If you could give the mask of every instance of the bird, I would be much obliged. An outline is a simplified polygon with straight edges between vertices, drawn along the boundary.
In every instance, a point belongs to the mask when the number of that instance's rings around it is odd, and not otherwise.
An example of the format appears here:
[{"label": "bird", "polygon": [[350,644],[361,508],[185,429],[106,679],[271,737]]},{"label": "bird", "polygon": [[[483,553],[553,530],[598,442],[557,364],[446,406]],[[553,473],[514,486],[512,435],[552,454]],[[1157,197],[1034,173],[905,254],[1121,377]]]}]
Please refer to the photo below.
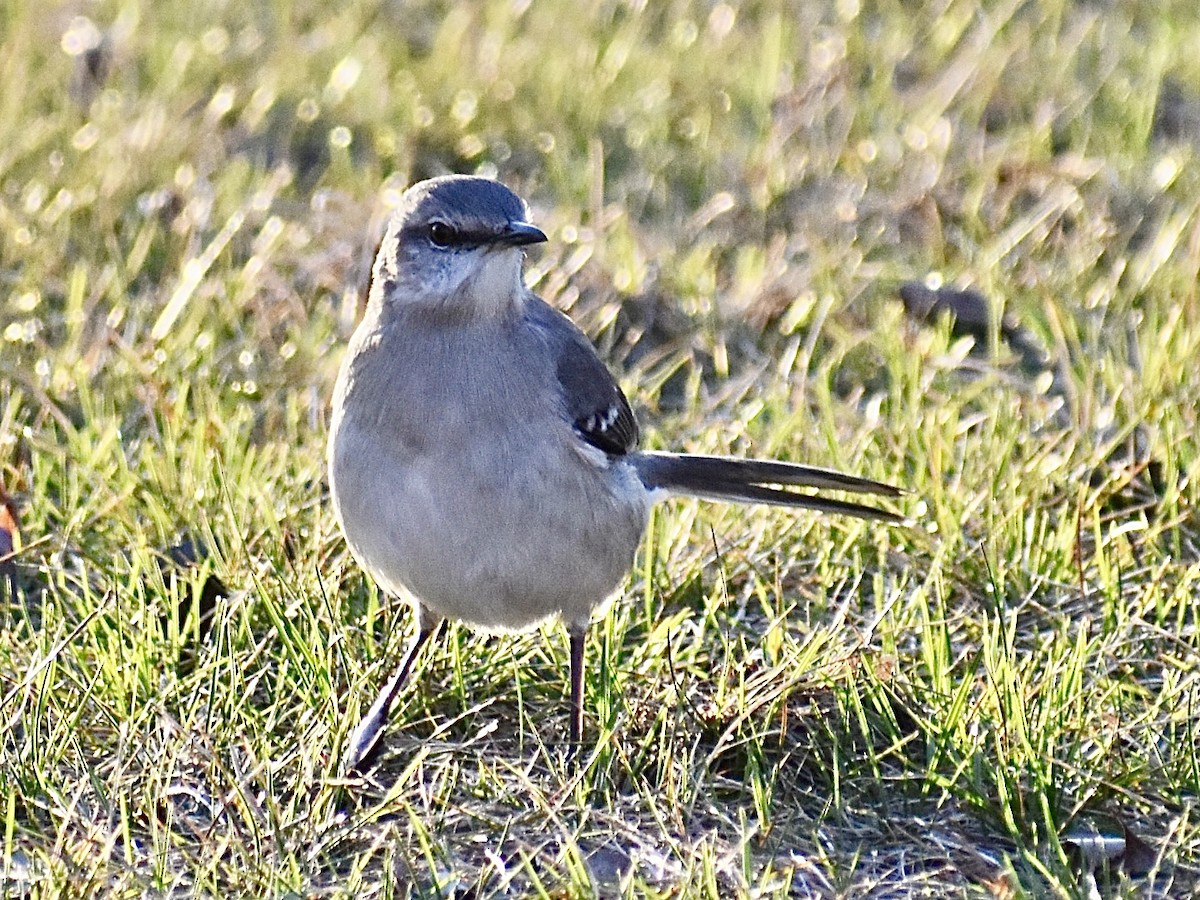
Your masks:
[{"label": "bird", "polygon": [[639,450],[638,422],[620,386],[580,327],[524,286],[525,248],[548,240],[519,196],[495,179],[449,174],[418,182],[403,192],[374,259],[365,313],[350,340],[333,389],[326,465],[332,508],[353,557],[386,593],[409,599],[415,612],[416,634],[374,702],[348,737],[341,764],[351,774],[367,762],[424,645],[450,619],[491,633],[528,629],[556,615],[566,624],[570,649],[569,747],[572,757],[583,741],[585,637],[593,611],[616,592],[630,569],[654,503],[675,496],[799,508],[896,523],[904,519],[891,511],[799,490],[809,488],[895,498],[903,492],[894,486],[828,469],[779,461]]}]

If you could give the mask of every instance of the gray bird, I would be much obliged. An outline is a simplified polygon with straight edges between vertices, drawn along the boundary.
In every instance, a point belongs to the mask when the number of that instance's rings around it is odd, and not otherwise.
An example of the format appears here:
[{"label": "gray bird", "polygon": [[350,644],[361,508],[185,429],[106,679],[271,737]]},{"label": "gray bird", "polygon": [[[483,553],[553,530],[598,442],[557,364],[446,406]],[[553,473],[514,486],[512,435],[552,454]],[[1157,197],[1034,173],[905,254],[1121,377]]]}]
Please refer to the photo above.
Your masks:
[{"label": "gray bird", "polygon": [[336,383],[328,448],[328,465],[333,508],[354,557],[386,592],[411,598],[418,630],[403,659],[349,739],[342,766],[351,772],[367,758],[423,645],[446,618],[490,630],[525,629],[557,614],[570,635],[570,745],[577,749],[582,736],[584,639],[592,611],[616,590],[630,569],[653,503],[671,495],[804,508],[893,522],[902,520],[891,512],[793,490],[799,486],[897,497],[898,488],[830,470],[774,461],[638,451],[638,424],[623,393],[579,327],[523,286],[524,247],[548,239],[529,219],[525,202],[500,183],[477,177],[451,176],[422,181],[408,189],[384,236],[373,267],[367,310],[349,345]]}]

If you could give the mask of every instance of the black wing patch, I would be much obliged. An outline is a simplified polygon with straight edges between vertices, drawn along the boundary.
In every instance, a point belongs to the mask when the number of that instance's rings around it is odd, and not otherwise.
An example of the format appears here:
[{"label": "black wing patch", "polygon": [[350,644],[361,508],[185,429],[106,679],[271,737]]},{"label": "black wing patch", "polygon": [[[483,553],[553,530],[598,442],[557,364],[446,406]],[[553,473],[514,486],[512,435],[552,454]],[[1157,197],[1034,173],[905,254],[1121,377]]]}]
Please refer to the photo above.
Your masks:
[{"label": "black wing patch", "polygon": [[623,455],[635,449],[638,437],[636,421],[625,397],[618,387],[613,382],[611,402],[604,409],[596,408],[590,412],[582,412],[573,419],[573,425],[576,431],[586,442],[610,455]]},{"label": "black wing patch", "polygon": [[538,300],[532,300],[530,313],[547,338],[555,357],[555,369],[561,389],[565,415],[581,439],[605,453],[614,456],[623,455],[635,449],[638,441],[638,426],[627,399],[585,335],[565,316]]}]

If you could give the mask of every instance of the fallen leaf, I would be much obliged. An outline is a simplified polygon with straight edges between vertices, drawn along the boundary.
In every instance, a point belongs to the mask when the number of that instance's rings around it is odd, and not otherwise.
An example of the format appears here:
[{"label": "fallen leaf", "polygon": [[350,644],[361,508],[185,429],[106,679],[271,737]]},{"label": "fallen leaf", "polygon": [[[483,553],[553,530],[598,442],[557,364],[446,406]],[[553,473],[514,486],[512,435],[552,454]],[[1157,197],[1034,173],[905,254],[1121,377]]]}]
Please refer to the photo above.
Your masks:
[{"label": "fallen leaf", "polygon": [[19,547],[20,531],[15,504],[6,492],[2,481],[0,481],[0,584],[6,592],[8,601],[15,602],[17,595],[17,574],[15,555]]},{"label": "fallen leaf", "polygon": [[[944,315],[950,315],[952,332],[957,336],[969,335],[985,348],[989,341],[992,325],[991,305],[987,297],[978,290],[946,287],[931,288],[919,282],[913,281],[902,284],[898,290],[900,298],[910,316],[921,321],[932,322]],[[1011,315],[1004,315],[999,323],[1001,338],[1020,354],[1023,366],[1031,371],[1042,371],[1050,366],[1049,357],[1039,345],[1036,338]]]},{"label": "fallen leaf", "polygon": [[[218,577],[210,573],[205,577],[198,593],[193,590],[191,579],[187,575],[187,571],[202,564],[209,554],[207,548],[190,538],[186,538],[158,555],[158,564],[164,580],[169,583],[172,577],[180,578],[179,602],[175,611],[176,621],[182,639],[178,666],[182,675],[194,669],[198,647],[203,644],[211,630],[218,598],[229,595],[228,589]],[[164,614],[160,623],[165,635],[170,633],[170,619]],[[186,627],[189,620],[196,623],[194,627]]]}]

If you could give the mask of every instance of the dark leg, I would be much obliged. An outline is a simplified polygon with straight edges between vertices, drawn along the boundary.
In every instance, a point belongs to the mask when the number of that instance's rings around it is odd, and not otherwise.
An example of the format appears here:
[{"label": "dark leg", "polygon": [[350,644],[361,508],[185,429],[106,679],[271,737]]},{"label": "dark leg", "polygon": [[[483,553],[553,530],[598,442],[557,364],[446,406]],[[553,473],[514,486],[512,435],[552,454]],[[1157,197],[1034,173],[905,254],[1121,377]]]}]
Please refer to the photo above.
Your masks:
[{"label": "dark leg", "polygon": [[362,718],[350,736],[342,760],[342,771],[348,775],[358,769],[369,757],[385,727],[390,709],[397,695],[408,679],[421,649],[438,628],[436,619],[432,620],[421,610],[417,614],[418,630],[404,657],[387,682],[368,711]]},{"label": "dark leg", "polygon": [[584,655],[586,632],[586,625],[573,624],[569,626],[570,646],[570,664],[571,716],[569,726],[569,752],[573,758],[581,748],[584,711],[583,705],[584,689]]}]

